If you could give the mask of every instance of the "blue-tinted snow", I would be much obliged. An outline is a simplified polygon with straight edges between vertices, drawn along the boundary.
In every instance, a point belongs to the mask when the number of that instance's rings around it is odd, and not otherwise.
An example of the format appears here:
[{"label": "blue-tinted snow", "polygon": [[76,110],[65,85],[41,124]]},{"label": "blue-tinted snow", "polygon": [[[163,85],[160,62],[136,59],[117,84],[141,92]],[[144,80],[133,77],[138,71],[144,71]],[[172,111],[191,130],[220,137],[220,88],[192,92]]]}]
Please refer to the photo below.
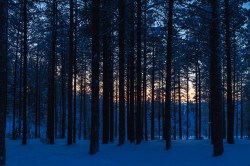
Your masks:
[{"label": "blue-tinted snow", "polygon": [[23,146],[20,141],[15,141],[7,140],[7,164],[10,166],[135,166],[133,165],[144,166],[181,166],[185,165],[196,166],[250,166],[250,140],[236,140],[235,145],[229,145],[225,143],[224,146],[225,150],[223,155],[219,157],[212,157],[212,146],[209,140],[182,140],[172,141],[172,149],[168,151],[164,150],[165,145],[165,141],[155,141],[143,142],[139,145],[131,144],[127,142],[122,146],[117,146],[117,144],[100,145],[100,152],[95,155],[89,155],[89,141],[83,141],[71,146],[66,145],[66,140],[57,140],[55,145],[42,144],[39,140],[29,140],[27,146]]}]

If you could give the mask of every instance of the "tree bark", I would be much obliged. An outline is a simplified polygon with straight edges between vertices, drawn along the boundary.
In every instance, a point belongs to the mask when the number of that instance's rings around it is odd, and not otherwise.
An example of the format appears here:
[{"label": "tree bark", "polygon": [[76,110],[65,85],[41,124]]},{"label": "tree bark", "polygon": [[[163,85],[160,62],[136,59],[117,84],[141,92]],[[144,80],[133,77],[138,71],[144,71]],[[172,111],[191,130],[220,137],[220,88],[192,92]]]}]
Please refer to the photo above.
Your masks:
[{"label": "tree bark", "polygon": [[145,141],[148,141],[147,123],[147,82],[146,78],[147,70],[147,9],[146,11],[147,7],[147,0],[145,0],[145,4],[144,17],[144,27],[143,40],[144,46],[143,51],[144,49],[143,54],[143,61],[144,59],[143,66],[143,94],[144,108],[143,106],[144,110],[144,119],[145,117],[144,123],[145,137]]},{"label": "tree bark", "polygon": [[151,84],[152,88],[152,93],[151,95],[152,99],[151,103],[152,101],[151,116],[151,140],[154,140],[154,130],[155,126],[154,128],[155,124],[154,126],[155,122],[154,124],[155,117],[154,114],[155,116],[155,110],[154,103],[155,105],[154,97],[155,99],[154,94],[155,94],[154,90],[155,86],[154,87],[155,77],[155,44],[153,40],[152,60],[152,80]]},{"label": "tree bark", "polygon": [[100,4],[100,0],[93,0],[92,9],[92,15],[93,13],[92,22],[92,76],[91,89],[92,93],[91,108],[91,126],[90,147],[90,154],[96,154],[99,150],[99,67],[100,55],[99,44],[100,46],[99,39],[99,35],[100,13],[99,8]]},{"label": "tree bark", "polygon": [[165,112],[166,132],[166,148],[167,150],[170,149],[171,145],[171,78],[172,60],[172,36],[173,26],[172,28],[173,20],[173,4],[174,4],[173,0],[169,0],[168,7],[169,5],[168,18],[168,22],[167,27],[168,25],[167,45],[167,60],[166,75],[167,73],[166,80],[166,101]]},{"label": "tree bark", "polygon": [[219,40],[218,42],[219,36],[218,29],[219,23],[218,18],[219,20],[218,11],[218,1],[216,0],[211,0],[212,14],[211,32],[210,45],[211,49],[210,64],[210,98],[211,102],[212,120],[212,133],[213,131],[212,138],[214,147],[213,154],[215,156],[223,155],[222,154],[224,150],[223,146],[222,121],[222,107],[221,80],[220,59],[218,52]]},{"label": "tree bark", "polygon": [[7,102],[7,67],[8,47],[8,1],[6,0],[0,0],[0,54],[0,103],[0,165],[5,165],[6,163],[6,151],[5,144],[6,124]]},{"label": "tree bark", "polygon": [[225,6],[225,17],[226,35],[226,46],[227,64],[227,143],[232,144],[234,144],[234,106],[232,96],[232,87],[231,68],[231,51],[230,32],[230,11],[229,0],[224,0]]},{"label": "tree bark", "polygon": [[77,0],[75,0],[75,6],[74,11],[75,9],[75,15],[74,20],[75,18],[74,25],[74,55],[73,65],[74,71],[74,101],[73,106],[74,112],[73,119],[74,117],[73,122],[73,143],[76,143],[76,131],[77,133],[76,126],[77,122],[76,118],[77,110],[77,43],[78,45],[77,40],[77,26],[78,22],[77,17],[78,13]]},{"label": "tree bark", "polygon": [[241,127],[240,131],[241,129],[240,134],[240,138],[243,139],[244,125],[244,112],[242,111],[244,111],[243,107],[244,103],[243,96],[243,76],[241,73],[240,88],[240,97],[241,95],[240,100],[240,106],[241,110],[240,111],[241,115],[240,113],[241,119],[240,117],[241,121],[241,124],[240,129]]},{"label": "tree bark", "polygon": [[18,57],[19,45],[19,41],[20,25],[20,21],[18,25],[17,39],[16,42],[17,40],[16,49],[15,60],[14,75],[13,90],[13,117],[12,132],[12,138],[14,141],[17,137],[16,128],[16,95],[17,79],[17,71]]},{"label": "tree bark", "polygon": [[24,27],[23,44],[23,60],[24,58],[23,65],[23,99],[22,103],[23,105],[23,130],[22,145],[26,145],[27,141],[27,56],[28,52],[27,51],[28,47],[27,42],[27,0],[23,0],[23,11]]},{"label": "tree bark", "polygon": [[70,0],[70,22],[69,39],[69,49],[68,66],[68,131],[67,144],[70,145],[71,145],[73,141],[72,138],[73,134],[72,127],[72,90],[73,72],[73,68],[74,50],[74,45],[73,41],[74,33],[74,26],[73,5],[73,0]]},{"label": "tree bark", "polygon": [[62,65],[61,74],[61,89],[62,101],[61,105],[62,103],[62,115],[61,122],[62,120],[61,125],[62,125],[61,128],[61,138],[63,139],[65,138],[65,134],[66,120],[66,100],[65,89],[66,91],[65,82],[65,58],[63,52],[61,55],[61,67]]},{"label": "tree bark", "polygon": [[55,116],[55,80],[56,68],[55,70],[56,64],[55,66],[56,60],[56,36],[57,38],[56,29],[56,20],[57,4],[56,0],[53,0],[52,9],[52,38],[51,40],[52,44],[50,61],[49,72],[49,78],[48,97],[48,117],[47,136],[48,140],[49,138],[49,143],[52,144],[54,144],[54,138],[55,128],[54,124],[55,124],[54,120]]},{"label": "tree bark", "polygon": [[142,4],[141,0],[137,0],[137,65],[136,63],[137,71],[136,69],[137,75],[137,104],[136,121],[136,144],[140,144],[142,137],[143,130],[142,129],[142,117],[141,100],[141,82],[142,78],[141,59],[141,53],[142,49],[141,44],[142,42],[141,37],[142,31],[141,33],[142,27],[142,21],[141,23],[142,15]]},{"label": "tree bark", "polygon": [[107,144],[109,140],[109,133],[110,129],[109,124],[110,121],[109,108],[110,101],[109,96],[109,92],[108,77],[109,73],[108,72],[108,60],[109,62],[108,55],[108,47],[110,47],[109,43],[108,42],[108,34],[109,28],[107,24],[108,22],[108,4],[107,6],[108,1],[106,0],[104,0],[103,3],[103,9],[104,7],[103,16],[103,30],[102,30],[104,35],[103,36],[103,77],[103,125],[102,138],[102,142],[103,144]]},{"label": "tree bark", "polygon": [[182,117],[181,102],[181,85],[180,80],[181,82],[180,69],[178,75],[179,76],[178,81],[178,95],[179,101],[179,105],[178,112],[179,110],[178,114],[179,112],[178,116],[179,115],[178,119],[179,117],[179,139],[182,139]]},{"label": "tree bark", "polygon": [[187,76],[186,74],[187,80],[187,84],[186,82],[187,86],[187,93],[186,91],[187,95],[186,93],[187,99],[186,97],[187,100],[186,101],[187,105],[186,110],[186,119],[187,117],[186,122],[186,139],[189,139],[189,67],[187,67]]},{"label": "tree bark", "polygon": [[134,4],[135,3],[131,2],[129,8],[129,48],[130,54],[129,52],[130,60],[130,95],[129,100],[130,98],[130,103],[129,101],[130,107],[129,105],[130,110],[129,117],[130,115],[129,122],[129,137],[130,143],[133,143],[135,139],[135,127],[134,120],[135,122],[134,113],[134,99],[135,101],[134,92],[134,56],[134,35]]},{"label": "tree bark", "polygon": [[125,35],[125,2],[124,0],[120,0],[119,3],[119,18],[120,22],[119,27],[119,145],[120,145],[124,144],[125,140],[125,104],[124,85],[124,70],[125,52],[125,47],[124,43]]}]

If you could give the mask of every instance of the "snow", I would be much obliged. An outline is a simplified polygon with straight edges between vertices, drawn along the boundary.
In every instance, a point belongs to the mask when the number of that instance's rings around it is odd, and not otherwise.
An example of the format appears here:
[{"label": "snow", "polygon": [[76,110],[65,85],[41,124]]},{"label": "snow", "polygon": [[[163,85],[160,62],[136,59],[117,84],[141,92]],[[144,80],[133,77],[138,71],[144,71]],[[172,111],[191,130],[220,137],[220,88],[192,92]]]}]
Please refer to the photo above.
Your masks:
[{"label": "snow", "polygon": [[42,144],[39,140],[29,140],[27,145],[23,146],[20,141],[7,140],[7,165],[12,166],[53,166],[57,165],[62,166],[105,166],[131,166],[135,165],[152,166],[162,165],[173,166],[181,166],[185,165],[198,166],[237,166],[250,166],[250,140],[236,140],[234,145],[224,144],[224,154],[219,157],[212,157],[212,145],[210,144],[210,140],[182,140],[172,141],[172,147],[170,151],[165,150],[165,141],[160,140],[144,142],[138,145],[127,143],[119,147],[116,143],[112,144],[100,144],[100,152],[95,155],[89,155],[89,141],[82,141],[70,146],[66,145],[66,140],[57,140],[55,145]]}]

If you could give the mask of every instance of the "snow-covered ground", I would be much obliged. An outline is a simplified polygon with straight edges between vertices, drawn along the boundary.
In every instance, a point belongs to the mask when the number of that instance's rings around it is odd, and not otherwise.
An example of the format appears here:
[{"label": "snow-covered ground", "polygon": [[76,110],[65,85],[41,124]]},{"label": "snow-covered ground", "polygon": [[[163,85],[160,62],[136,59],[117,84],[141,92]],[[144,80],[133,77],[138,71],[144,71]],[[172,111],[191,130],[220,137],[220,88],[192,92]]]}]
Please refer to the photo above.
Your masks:
[{"label": "snow-covered ground", "polygon": [[66,145],[66,140],[57,140],[55,145],[42,144],[39,140],[29,140],[28,145],[24,146],[18,141],[7,140],[7,165],[12,166],[131,166],[135,165],[142,166],[181,166],[185,165],[196,166],[250,166],[250,140],[236,140],[235,145],[224,144],[224,154],[219,157],[212,157],[212,146],[209,140],[184,140],[172,141],[172,149],[168,151],[165,150],[165,141],[156,140],[156,141],[143,142],[139,145],[131,144],[127,142],[124,146],[119,146],[116,144],[110,144],[106,145],[100,144],[100,152],[95,155],[89,155],[89,141],[83,141],[71,146]]}]

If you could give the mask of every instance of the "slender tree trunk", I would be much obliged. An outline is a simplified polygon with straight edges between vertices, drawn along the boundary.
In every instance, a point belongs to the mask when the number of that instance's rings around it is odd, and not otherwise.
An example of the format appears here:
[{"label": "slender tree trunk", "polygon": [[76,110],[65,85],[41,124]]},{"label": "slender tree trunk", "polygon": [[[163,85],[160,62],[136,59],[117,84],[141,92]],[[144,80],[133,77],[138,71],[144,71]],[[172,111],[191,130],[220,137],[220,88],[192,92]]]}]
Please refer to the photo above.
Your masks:
[{"label": "slender tree trunk", "polygon": [[186,110],[186,119],[187,117],[186,122],[186,139],[189,139],[189,67],[187,67],[187,76],[186,74],[187,80],[187,92],[186,97],[187,95],[187,102],[186,100],[187,105]]},{"label": "slender tree trunk", "polygon": [[71,145],[73,140],[72,139],[73,134],[72,127],[72,88],[73,74],[73,70],[74,52],[74,45],[73,41],[74,33],[74,25],[73,4],[73,0],[70,0],[70,22],[69,39],[69,49],[68,66],[68,131],[67,144],[70,145]]},{"label": "slender tree trunk", "polygon": [[[20,58],[20,62],[19,66],[20,64],[19,83],[19,107],[18,120],[19,118],[18,125],[18,137],[21,137],[22,119],[24,118],[22,118],[23,110],[23,105],[22,101],[23,102],[22,90],[23,86],[22,88],[23,83],[22,85],[23,81],[23,54],[22,52]],[[23,50],[23,46],[21,46],[21,50]]]},{"label": "slender tree trunk", "polygon": [[226,35],[226,45],[227,63],[227,143],[232,144],[234,144],[234,106],[232,96],[232,90],[231,65],[231,51],[230,32],[230,11],[229,0],[224,0],[225,6],[225,17]]},{"label": "slender tree trunk", "polygon": [[180,80],[181,82],[180,69],[178,75],[179,76],[178,81],[178,90],[179,104],[179,108],[178,109],[179,113],[178,111],[179,115],[178,113],[179,117],[179,139],[182,139],[182,117],[181,102],[181,85]]},{"label": "slender tree trunk", "polygon": [[238,81],[239,83],[238,79],[238,75],[237,73],[237,78],[236,83],[237,81],[236,88],[236,95],[235,93],[236,99],[235,97],[236,101],[236,107],[235,105],[236,109],[236,138],[238,138],[239,134],[239,109],[238,105],[239,107],[238,100],[239,102],[238,94],[239,90],[239,86]]},{"label": "slender tree trunk", "polygon": [[90,154],[96,154],[99,150],[99,67],[100,55],[99,44],[100,46],[99,39],[99,30],[100,18],[99,20],[100,14],[99,8],[100,6],[100,0],[93,0],[92,9],[92,15],[93,13],[92,22],[92,76],[91,89],[92,93],[91,108],[91,128],[90,149]]},{"label": "slender tree trunk", "polygon": [[48,117],[47,136],[48,140],[49,138],[49,143],[52,144],[54,144],[55,122],[54,123],[55,113],[55,71],[56,73],[55,69],[56,65],[55,66],[56,56],[56,36],[57,38],[56,29],[56,20],[57,4],[56,0],[53,0],[52,9],[53,13],[52,24],[52,41],[51,39],[52,44],[50,61],[49,72],[50,74],[49,79],[48,98]]},{"label": "slender tree trunk", "polygon": [[87,138],[87,109],[86,105],[87,107],[86,102],[86,83],[87,85],[86,78],[87,80],[86,73],[87,71],[86,62],[87,64],[86,60],[86,56],[85,54],[84,61],[84,78],[83,93],[83,117],[84,115],[83,120],[83,128],[84,140],[88,139]]},{"label": "slender tree trunk", "polygon": [[107,24],[108,24],[108,4],[107,6],[108,1],[106,0],[104,0],[103,3],[104,8],[103,15],[103,33],[104,33],[103,37],[102,41],[103,39],[103,124],[102,139],[102,143],[107,144],[109,140],[109,133],[110,129],[109,124],[110,120],[109,109],[110,100],[109,102],[109,89],[108,74],[109,76],[108,69],[108,60],[109,62],[108,56],[109,58],[108,51],[108,47],[110,47],[109,43],[108,42],[108,34],[109,28]]},{"label": "slender tree trunk", "polygon": [[199,130],[198,135],[198,139],[201,139],[202,131],[202,122],[201,124],[202,120],[201,107],[201,75],[199,63],[198,64],[197,68],[198,66],[198,83],[199,81],[198,85],[199,97],[199,114],[198,112],[199,116],[199,128],[198,126]]},{"label": "slender tree trunk", "polygon": [[[160,72],[159,74],[158,80],[159,78],[158,82],[159,80],[158,85],[157,97],[158,101],[158,137],[160,140],[161,128],[161,117],[160,119],[161,115],[161,110],[160,112],[161,108],[161,105],[160,94],[161,96],[160,91],[161,85],[160,76]],[[160,71],[158,68],[159,73]]]},{"label": "slender tree trunk", "polygon": [[[109,109],[110,123],[109,127],[110,127],[109,131],[110,135],[109,138],[110,136],[110,142],[114,142],[114,102],[113,104],[114,98],[114,86],[113,79],[114,81],[113,76],[113,60],[112,51],[110,47],[112,46],[110,46],[108,50],[109,56],[109,60],[110,58],[109,63],[108,70],[109,78],[108,76],[109,88]],[[111,33],[108,37],[108,42],[111,43]]]},{"label": "slender tree trunk", "polygon": [[27,107],[27,56],[28,52],[27,51],[28,47],[27,42],[27,0],[23,0],[23,11],[24,27],[23,44],[23,56],[24,60],[23,65],[23,99],[23,130],[22,145],[26,145],[27,141]]},{"label": "slender tree trunk", "polygon": [[125,52],[125,47],[124,43],[125,37],[125,2],[124,0],[120,0],[119,3],[119,18],[120,22],[119,27],[119,145],[120,145],[124,144],[125,140],[125,104],[124,85],[124,70]]},{"label": "slender tree trunk", "polygon": [[173,81],[173,85],[174,89],[172,102],[173,102],[173,109],[174,117],[173,118],[174,124],[173,129],[174,127],[173,131],[174,129],[173,133],[174,131],[173,135],[174,133],[173,139],[176,140],[177,130],[176,132],[177,124],[176,109],[176,86],[175,88],[176,80],[175,74],[175,70],[174,68],[173,74],[174,76]]},{"label": "slender tree trunk", "polygon": [[[130,119],[129,121],[130,115],[129,116],[130,110],[130,103],[129,105],[130,99],[129,100],[130,94],[130,56],[129,52],[127,53],[126,54],[126,76],[127,74],[126,81],[126,105],[127,105],[126,109],[127,127],[127,138],[129,141],[129,136],[130,128],[129,130],[130,125],[129,123]],[[129,46],[129,40],[127,41],[128,43]],[[125,32],[126,34],[127,36],[127,31]]]},{"label": "slender tree trunk", "polygon": [[243,82],[243,76],[241,73],[240,88],[240,106],[241,110],[240,111],[241,115],[240,113],[241,119],[240,117],[241,120],[240,125],[241,123],[240,129],[241,127],[240,131],[241,129],[240,134],[240,138],[243,139],[244,124],[244,114],[243,110],[244,112],[243,105],[244,105],[243,101],[244,103],[243,98],[243,84],[242,86]]},{"label": "slender tree trunk", "polygon": [[142,30],[142,21],[141,23],[142,17],[142,4],[141,0],[137,0],[137,66],[137,71],[136,69],[137,75],[137,104],[136,121],[136,143],[139,144],[141,143],[143,132],[142,121],[142,117],[141,100],[141,82],[142,78],[141,59],[142,54],[141,56],[142,47],[141,46],[142,42],[141,38]]},{"label": "slender tree trunk", "polygon": [[135,56],[134,51],[134,14],[134,3],[132,2],[130,3],[129,12],[129,41],[130,61],[130,95],[129,99],[130,99],[129,105],[130,103],[129,109],[130,107],[130,111],[129,116],[130,114],[129,123],[129,130],[130,128],[129,137],[130,143],[133,143],[135,139],[135,127],[134,120],[135,122],[134,115],[134,99],[135,101],[134,92],[134,56]]},{"label": "slender tree trunk", "polygon": [[162,97],[161,95],[162,99],[162,104],[161,102],[162,106],[162,111],[161,109],[162,113],[162,126],[163,140],[165,139],[166,135],[165,126],[164,128],[165,124],[165,109],[164,105],[165,107],[164,92],[164,68],[162,68],[162,81],[161,79],[162,83],[162,87],[161,92],[162,90]]},{"label": "slender tree trunk", "polygon": [[13,117],[12,132],[12,139],[15,140],[17,135],[16,130],[16,95],[17,79],[17,70],[18,58],[19,44],[19,40],[20,26],[20,22],[18,25],[17,40],[16,50],[15,59],[14,75],[13,90]]},{"label": "slender tree trunk", "polygon": [[151,116],[151,140],[154,140],[154,128],[155,128],[154,124],[155,116],[154,117],[155,113],[154,103],[155,105],[154,97],[155,99],[154,92],[155,94],[154,90],[155,86],[154,87],[155,77],[155,44],[153,40],[152,60],[153,61],[152,64],[152,80],[151,84],[152,90],[152,95],[151,93],[152,101]]},{"label": "slender tree trunk", "polygon": [[0,165],[5,165],[6,163],[6,151],[5,144],[6,124],[7,102],[7,67],[8,47],[8,0],[0,0],[0,50],[0,98]]},{"label": "slender tree trunk", "polygon": [[61,125],[62,123],[61,129],[62,127],[61,131],[62,129],[61,138],[63,139],[65,138],[65,134],[66,118],[66,100],[65,96],[66,98],[65,92],[66,88],[65,87],[65,58],[63,52],[61,55],[62,70],[61,68],[61,89],[62,101],[61,105],[62,103],[62,117],[61,122],[62,120]]},{"label": "slender tree trunk", "polygon": [[[83,88],[84,84],[83,86],[84,82],[83,84],[84,80],[83,76],[84,70],[84,63],[85,62],[81,63],[81,67],[80,71],[81,69],[80,82],[80,115],[79,128],[78,139],[81,140],[82,132],[82,126],[83,122],[82,124],[83,118]],[[82,59],[84,62],[84,55],[82,55]]]},{"label": "slender tree trunk", "polygon": [[116,80],[115,92],[116,92],[115,96],[116,100],[115,109],[116,110],[115,117],[115,138],[117,138],[118,124],[118,81]]},{"label": "slender tree trunk", "polygon": [[218,1],[216,0],[211,0],[210,3],[211,3],[212,11],[211,35],[210,44],[211,49],[210,66],[210,98],[211,102],[212,120],[212,133],[213,131],[212,137],[214,148],[213,155],[216,156],[222,155],[223,151],[224,151],[223,144],[222,123],[222,100],[221,87],[220,58],[218,52],[219,40],[218,42],[219,37],[218,28],[219,24],[218,17],[219,19],[218,12]]},{"label": "slender tree trunk", "polygon": [[169,0],[168,6],[169,4],[168,18],[168,22],[167,27],[168,25],[167,45],[167,64],[166,75],[167,73],[166,80],[166,104],[165,108],[166,112],[165,114],[166,130],[166,148],[167,150],[170,149],[171,145],[171,78],[172,60],[172,44],[173,26],[172,28],[173,20],[173,6],[174,2],[173,0]]},{"label": "slender tree trunk", "polygon": [[224,72],[225,74],[224,66],[224,62],[223,60],[222,69],[222,88],[223,86],[222,90],[223,98],[222,97],[223,102],[222,100],[223,106],[223,139],[226,138],[226,117],[225,102],[225,96],[224,98],[225,94],[225,83]]},{"label": "slender tree trunk", "polygon": [[199,133],[198,124],[199,118],[198,119],[199,115],[198,99],[198,57],[196,62],[195,77],[195,136],[196,140],[199,139]]},{"label": "slender tree trunk", "polygon": [[145,0],[145,4],[144,17],[144,29],[143,40],[144,46],[143,51],[144,49],[143,54],[143,61],[144,59],[143,66],[143,93],[144,109],[144,119],[145,117],[144,123],[145,127],[144,125],[145,135],[145,141],[148,141],[147,123],[147,89],[146,84],[147,84],[146,80],[147,64],[147,9],[146,11],[147,7],[147,0]]},{"label": "slender tree trunk", "polygon": [[40,115],[39,114],[39,106],[40,108],[39,103],[39,56],[37,53],[36,62],[36,90],[35,105],[35,138],[39,137],[38,136],[38,120]]},{"label": "slender tree trunk", "polygon": [[76,127],[77,121],[76,123],[77,105],[77,43],[78,45],[77,40],[77,28],[78,22],[77,17],[78,13],[77,0],[75,0],[75,15],[74,20],[75,18],[74,27],[74,58],[73,62],[74,74],[74,104],[73,102],[74,108],[74,114],[73,118],[74,116],[73,125],[73,143],[76,143],[76,131],[77,133]]}]

